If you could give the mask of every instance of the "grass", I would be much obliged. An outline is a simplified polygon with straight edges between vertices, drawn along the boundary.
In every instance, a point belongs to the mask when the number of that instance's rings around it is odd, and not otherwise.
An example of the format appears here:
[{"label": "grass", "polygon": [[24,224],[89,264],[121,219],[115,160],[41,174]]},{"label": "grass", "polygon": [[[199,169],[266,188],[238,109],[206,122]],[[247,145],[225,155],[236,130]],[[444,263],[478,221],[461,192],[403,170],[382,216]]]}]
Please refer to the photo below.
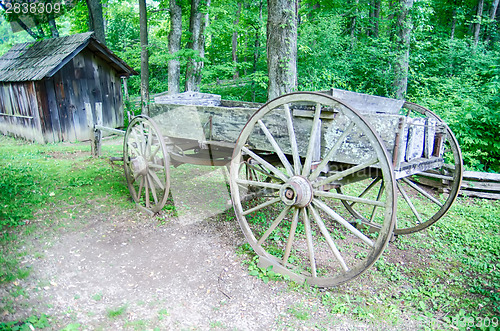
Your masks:
[{"label": "grass", "polygon": [[[406,236],[400,236],[389,246],[384,254],[368,272],[345,285],[322,291],[288,282],[290,289],[318,300],[324,309],[334,318],[340,314],[363,322],[400,327],[408,318],[424,328],[433,329],[457,328],[464,329],[473,325],[481,329],[498,324],[500,313],[500,202],[460,197],[447,215],[427,230]],[[62,218],[66,228],[75,217],[96,205],[104,210],[110,211],[120,208],[130,209],[134,207],[130,199],[121,167],[111,165],[106,158],[91,158],[88,144],[70,144],[38,145],[21,142],[5,137],[0,137],[0,268],[0,285],[9,286],[9,295],[1,299],[0,308],[4,311],[11,311],[17,298],[29,295],[15,284],[30,275],[31,269],[20,263],[26,254],[29,236],[49,228],[57,229]],[[276,274],[270,269],[259,268],[248,244],[238,248],[238,254],[247,255],[248,272],[265,281],[282,281],[283,277]],[[288,313],[306,326],[312,319],[309,307],[298,304],[289,308]],[[37,323],[41,329],[50,323],[48,316],[36,314],[22,323]],[[107,315],[111,320],[123,316],[127,306],[107,309]],[[105,155],[120,156],[121,146],[104,146]],[[234,215],[230,210],[217,217],[235,223]],[[273,215],[259,215],[254,222],[269,222]],[[102,302],[103,295],[99,292],[90,294],[93,301]],[[128,327],[141,329],[143,321],[133,321]],[[18,322],[0,323],[0,330],[4,330]],[[168,311],[158,311],[158,320],[166,318]],[[179,177],[189,177],[189,173],[180,172]],[[212,327],[222,327],[215,320]],[[68,330],[79,324],[68,325]],[[187,172],[195,168],[186,167]]]}]

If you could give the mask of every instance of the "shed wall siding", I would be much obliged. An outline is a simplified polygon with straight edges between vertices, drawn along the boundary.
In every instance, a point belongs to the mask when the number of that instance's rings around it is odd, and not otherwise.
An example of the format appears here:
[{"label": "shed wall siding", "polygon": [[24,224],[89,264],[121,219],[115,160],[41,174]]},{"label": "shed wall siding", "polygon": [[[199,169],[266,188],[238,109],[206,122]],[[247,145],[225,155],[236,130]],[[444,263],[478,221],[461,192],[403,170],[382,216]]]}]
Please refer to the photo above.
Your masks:
[{"label": "shed wall siding", "polygon": [[15,82],[13,83],[0,83],[0,132],[4,134],[16,136],[43,143],[44,139],[42,134],[38,108],[38,103],[33,82]]},{"label": "shed wall siding", "polygon": [[[123,110],[120,78],[115,71],[106,64],[103,60],[87,50],[83,50],[62,68],[50,79],[45,81],[45,86],[51,118],[51,122],[46,124],[48,129],[51,123],[54,134],[54,141],[80,141],[89,139],[89,132],[85,108],[85,103],[91,103],[95,119],[95,104],[100,101],[103,105],[103,125],[115,128],[123,125]],[[51,135],[47,132],[46,136]]]}]

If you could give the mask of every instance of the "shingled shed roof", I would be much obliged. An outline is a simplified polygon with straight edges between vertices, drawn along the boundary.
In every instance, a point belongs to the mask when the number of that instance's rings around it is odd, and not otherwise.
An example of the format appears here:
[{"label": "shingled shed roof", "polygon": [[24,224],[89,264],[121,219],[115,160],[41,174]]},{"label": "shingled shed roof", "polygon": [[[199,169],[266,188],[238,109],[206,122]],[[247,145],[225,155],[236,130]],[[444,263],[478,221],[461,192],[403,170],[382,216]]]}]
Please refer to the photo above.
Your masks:
[{"label": "shingled shed roof", "polygon": [[95,38],[92,32],[50,39],[35,42],[16,44],[6,53],[0,59],[0,81],[6,82],[35,81],[51,77],[77,54],[87,47],[95,54],[100,57],[117,71],[120,76],[128,76],[138,74],[133,69]]}]

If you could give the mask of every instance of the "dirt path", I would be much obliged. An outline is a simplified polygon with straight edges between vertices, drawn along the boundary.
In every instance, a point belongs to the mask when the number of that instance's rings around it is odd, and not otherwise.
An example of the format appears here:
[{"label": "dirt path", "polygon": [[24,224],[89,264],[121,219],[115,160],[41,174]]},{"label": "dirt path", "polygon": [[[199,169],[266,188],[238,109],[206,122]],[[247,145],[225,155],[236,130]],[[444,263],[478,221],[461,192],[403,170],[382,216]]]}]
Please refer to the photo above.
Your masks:
[{"label": "dirt path", "polygon": [[25,295],[18,297],[15,314],[4,314],[3,320],[23,319],[34,314],[46,314],[52,317],[52,328],[56,330],[69,326],[85,330],[112,330],[126,329],[145,330],[230,329],[235,330],[308,329],[325,329],[348,330],[367,326],[328,313],[318,300],[300,291],[290,289],[286,282],[265,282],[249,275],[246,266],[242,264],[243,257],[236,254],[238,246],[245,242],[235,222],[219,222],[213,219],[203,220],[186,225],[175,218],[162,225],[156,220],[132,211],[127,214],[118,216],[99,213],[94,216],[81,216],[79,223],[67,224],[59,230],[34,241],[31,254],[24,258],[23,265],[31,265],[31,276],[15,284],[25,290]]}]

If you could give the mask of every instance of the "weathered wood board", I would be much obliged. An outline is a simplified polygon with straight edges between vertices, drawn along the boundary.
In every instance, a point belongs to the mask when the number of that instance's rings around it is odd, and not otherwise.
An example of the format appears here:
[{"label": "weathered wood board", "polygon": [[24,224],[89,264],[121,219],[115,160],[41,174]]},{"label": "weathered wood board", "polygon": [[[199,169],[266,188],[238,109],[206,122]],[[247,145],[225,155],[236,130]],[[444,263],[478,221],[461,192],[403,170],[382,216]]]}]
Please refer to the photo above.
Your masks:
[{"label": "weathered wood board", "polygon": [[405,102],[404,100],[400,100],[371,95],[332,88],[327,91],[321,91],[321,93],[327,94],[333,97],[341,100],[350,106],[362,113],[372,113],[391,114],[396,115],[400,114],[400,110]]},{"label": "weathered wood board", "polygon": [[[150,106],[150,114],[159,127],[165,137],[170,137],[197,140],[195,141],[212,140],[226,142],[235,142],[244,126],[257,109],[232,107],[232,108],[201,106],[191,106],[156,104]],[[345,141],[332,161],[355,164],[372,158],[376,152],[370,147],[371,143],[362,130],[355,127],[351,133],[346,137]],[[366,114],[367,120],[381,137],[389,153],[394,150],[395,138],[401,116],[388,114]],[[334,119],[328,119],[329,115],[321,120],[321,156],[325,156],[350,123],[349,117],[336,114]],[[291,154],[289,135],[286,128],[286,120],[284,112],[265,118],[265,124],[284,152]],[[307,116],[302,113],[298,116],[294,116],[294,129],[297,139],[299,154],[305,157],[308,146],[312,123],[312,116]],[[275,151],[259,127],[248,142],[254,150]]]}]

